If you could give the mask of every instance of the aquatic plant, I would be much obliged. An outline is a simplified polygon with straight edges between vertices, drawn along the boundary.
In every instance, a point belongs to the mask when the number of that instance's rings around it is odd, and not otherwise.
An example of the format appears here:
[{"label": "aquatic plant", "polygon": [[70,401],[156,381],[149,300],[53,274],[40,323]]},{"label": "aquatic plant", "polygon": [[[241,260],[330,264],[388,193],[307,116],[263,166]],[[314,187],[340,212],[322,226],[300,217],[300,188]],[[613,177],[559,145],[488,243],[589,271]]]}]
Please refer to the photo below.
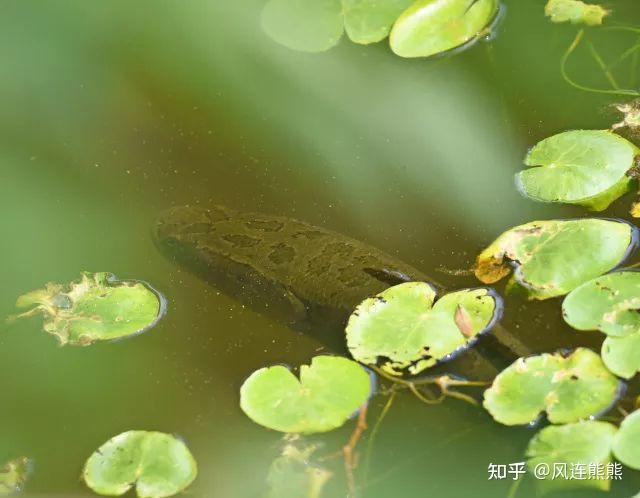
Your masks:
[{"label": "aquatic plant", "polygon": [[489,33],[487,28],[496,16],[499,8],[498,0],[452,0],[448,1],[426,0],[418,0],[402,14],[395,23],[390,35],[390,46],[397,55],[404,57],[426,57],[441,53],[461,46]]},{"label": "aquatic plant", "polygon": [[[529,442],[526,452],[528,468],[533,469],[540,465],[549,469],[548,475],[537,474],[537,483],[546,491],[576,488],[593,488],[605,491],[610,489],[613,476],[612,468],[614,459],[635,470],[640,469],[640,409],[625,416],[618,427],[612,423],[600,421],[585,421],[559,426],[548,426],[537,433]],[[582,467],[582,479],[579,475]]]},{"label": "aquatic plant", "polygon": [[280,455],[271,462],[267,476],[267,484],[269,489],[266,498],[320,498],[325,485],[332,478],[332,473],[315,461],[313,457],[318,448],[316,445],[297,440],[287,441]]},{"label": "aquatic plant", "polygon": [[44,318],[44,331],[54,335],[61,345],[87,346],[96,342],[118,339],[147,331],[156,324],[163,315],[165,310],[164,298],[147,284],[139,281],[119,280],[110,273],[103,272],[95,273],[83,272],[80,280],[66,284],[48,283],[45,288],[32,291],[19,297],[15,306],[22,308],[32,307],[32,309],[12,319],[41,314]]},{"label": "aquatic plant", "polygon": [[589,219],[559,220],[536,221],[515,227],[503,233],[477,257],[475,273],[477,278],[485,284],[495,283],[509,274],[513,267],[513,274],[508,283],[508,289],[518,288],[526,293],[530,299],[546,299],[566,294],[583,283],[612,270],[626,259],[635,244],[637,228],[621,220]]},{"label": "aquatic plant", "polygon": [[560,426],[548,426],[537,433],[529,442],[526,453],[528,467],[533,470],[538,466],[548,466],[550,471],[548,476],[538,475],[537,483],[546,491],[575,488],[593,488],[605,491],[609,490],[611,486],[611,477],[605,474],[588,479],[570,479],[570,467],[583,466],[586,474],[587,466],[598,466],[605,467],[612,462],[612,444],[618,428],[610,423],[599,421],[583,421]]},{"label": "aquatic plant", "polygon": [[15,493],[21,491],[29,475],[31,466],[31,461],[26,457],[19,457],[6,462],[4,466],[0,470],[0,495],[10,495]]},{"label": "aquatic plant", "polygon": [[605,17],[609,15],[609,11],[597,4],[589,4],[579,0],[548,0],[545,9],[545,13],[553,23],[571,22],[573,24],[584,24],[590,26],[594,26],[601,25]]},{"label": "aquatic plant", "polygon": [[497,422],[507,425],[522,425],[536,423],[544,411],[547,415],[547,419],[554,424],[566,424],[598,415],[610,408],[618,398],[621,392],[621,382],[605,367],[599,355],[586,348],[578,348],[568,354],[561,352],[551,354],[547,353],[517,360],[503,371],[495,378],[491,387],[485,391],[483,405]]},{"label": "aquatic plant", "polygon": [[197,475],[197,464],[184,442],[176,437],[165,433],[134,430],[122,433],[110,439],[91,455],[85,465],[82,476],[87,486],[99,494],[110,496],[121,496],[135,486],[138,498],[162,498],[172,496],[184,490],[193,482]]},{"label": "aquatic plant", "polygon": [[516,182],[525,195],[535,200],[545,202],[557,202],[580,205],[595,211],[606,209],[611,203],[630,189],[635,175],[636,157],[640,151],[634,144],[616,134],[606,130],[574,130],[561,133],[545,139],[534,146],[529,152],[524,163],[531,168],[516,174]]},{"label": "aquatic plant", "polygon": [[598,330],[608,335],[602,346],[601,354],[605,364],[614,374],[627,379],[633,377],[640,368],[640,297],[640,273],[633,271],[618,271],[592,280],[573,290],[564,300],[562,307],[564,320],[575,329],[585,331]]},{"label": "aquatic plant", "polygon": [[330,356],[317,356],[312,359],[310,365],[301,365],[299,380],[286,366],[278,365],[260,369],[251,374],[240,388],[240,405],[245,414],[255,422],[268,428],[282,432],[303,434],[325,432],[341,426],[358,410],[366,403],[372,391],[372,382],[369,375],[362,366],[346,358]]},{"label": "aquatic plant", "polygon": [[390,47],[398,55],[404,57],[425,57],[444,52],[469,43],[487,34],[491,23],[498,13],[498,0],[276,0],[269,0],[262,11],[262,26],[266,33],[277,42],[292,49],[311,52],[321,52],[329,49],[337,44],[345,31],[352,42],[363,44],[379,42],[390,34]]},{"label": "aquatic plant", "polygon": [[489,330],[498,319],[502,308],[501,298],[486,288],[463,290],[447,294],[436,300],[436,292],[432,286],[423,282],[409,282],[394,286],[373,297],[365,299],[350,316],[346,329],[347,344],[350,352],[357,361],[369,365],[374,365],[393,375],[416,375],[440,361],[446,361],[470,346],[476,341],[479,335]]}]

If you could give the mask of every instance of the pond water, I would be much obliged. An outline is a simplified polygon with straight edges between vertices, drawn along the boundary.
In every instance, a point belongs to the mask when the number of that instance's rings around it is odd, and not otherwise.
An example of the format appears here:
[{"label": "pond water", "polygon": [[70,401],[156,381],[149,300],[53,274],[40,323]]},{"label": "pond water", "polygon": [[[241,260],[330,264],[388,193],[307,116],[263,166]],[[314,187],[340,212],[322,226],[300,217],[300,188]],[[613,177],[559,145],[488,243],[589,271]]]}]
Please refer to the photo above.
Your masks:
[{"label": "pond water", "polygon": [[[345,42],[318,56],[294,52],[275,44],[260,31],[258,20],[262,0],[168,2],[32,2],[5,0],[0,21],[0,108],[0,219],[2,258],[0,316],[12,315],[16,296],[50,281],[68,282],[84,271],[105,271],[150,282],[168,298],[168,314],[152,331],[129,340],[83,348],[59,347],[34,318],[3,327],[0,337],[0,371],[2,380],[0,460],[28,454],[36,464],[23,496],[58,497],[94,496],[79,480],[83,462],[104,440],[131,428],[181,434],[199,462],[199,477],[186,493],[193,498],[256,498],[264,492],[266,471],[281,447],[281,436],[252,423],[238,408],[238,390],[243,381],[254,369],[277,363],[296,365],[308,362],[324,345],[248,308],[173,264],[156,250],[150,237],[154,220],[164,208],[187,204],[222,204],[236,209],[293,217],[343,233],[392,254],[452,288],[477,285],[473,278],[443,273],[438,268],[470,268],[477,253],[508,227],[536,219],[588,216],[581,208],[537,204],[520,196],[512,183],[527,148],[553,133],[572,128],[606,128],[620,117],[607,108],[617,97],[582,92],[564,83],[558,61],[578,30],[574,25],[554,25],[544,18],[542,0],[505,0],[506,14],[495,39],[448,58],[408,61],[392,55],[386,44],[364,47]],[[405,392],[399,394],[379,431],[362,497],[506,497],[510,482],[488,480],[488,464],[519,462],[534,430],[499,426],[485,411],[453,399],[429,408]],[[599,346],[601,334],[575,334],[561,319],[559,301],[527,302],[514,297],[507,299],[503,325],[537,352],[578,345]],[[637,0],[614,0],[612,21],[640,25]],[[629,497],[640,490],[640,474],[628,470],[609,496]],[[352,423],[317,440],[330,452],[340,448],[354,428]],[[345,481],[339,467],[324,497],[345,497]],[[571,71],[590,80],[597,71],[590,60],[578,58]],[[606,213],[627,218],[628,195]],[[370,424],[387,400],[382,394],[371,401]],[[603,53],[619,53],[621,47],[606,37],[599,41]],[[536,496],[534,488],[523,484],[516,497]],[[600,496],[584,491],[559,496]]]}]

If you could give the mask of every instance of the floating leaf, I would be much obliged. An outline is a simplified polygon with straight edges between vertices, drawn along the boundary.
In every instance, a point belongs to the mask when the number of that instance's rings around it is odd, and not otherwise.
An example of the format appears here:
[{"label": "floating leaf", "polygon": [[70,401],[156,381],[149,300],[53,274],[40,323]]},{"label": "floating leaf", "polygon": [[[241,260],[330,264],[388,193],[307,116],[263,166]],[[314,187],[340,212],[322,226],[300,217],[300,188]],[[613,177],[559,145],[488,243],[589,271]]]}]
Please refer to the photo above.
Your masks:
[{"label": "floating leaf", "polygon": [[548,420],[555,424],[569,423],[595,416],[607,410],[617,399],[621,390],[621,382],[607,370],[599,356],[590,350],[583,348],[578,348],[566,357],[560,353],[539,355],[519,359],[500,373],[484,396],[484,406],[491,414],[495,420],[506,425],[533,424],[538,420],[542,412],[546,411]]},{"label": "floating leaf", "polygon": [[410,374],[415,375],[442,360],[450,359],[457,353],[472,345],[480,334],[490,329],[498,317],[502,304],[499,297],[487,289],[468,289],[448,294],[436,301],[436,292],[429,284],[422,282],[409,282],[394,286],[373,297],[362,302],[350,317],[346,328],[347,344],[352,356],[361,363],[380,366],[384,370],[394,375]]},{"label": "floating leaf", "polygon": [[327,356],[318,356],[313,358],[310,366],[300,366],[300,380],[286,367],[279,365],[260,369],[253,373],[243,384],[240,391],[240,407],[255,422],[268,428],[289,433],[311,433],[326,432],[341,426],[366,402],[371,392],[371,379],[362,366],[346,358]]},{"label": "floating leaf", "polygon": [[344,21],[346,30],[349,37],[353,42],[364,44],[374,43],[382,40],[389,35],[392,25],[396,20],[415,0],[342,0],[344,12]]},{"label": "floating leaf", "polygon": [[31,461],[25,457],[20,457],[7,462],[0,470],[0,496],[9,495],[21,491],[27,479],[31,466]]},{"label": "floating leaf", "polygon": [[582,205],[592,210],[600,211],[608,207],[610,203],[628,191],[633,180],[628,174],[635,164],[635,157],[640,151],[630,142],[616,134],[605,130],[574,130],[555,135],[543,140],[533,147],[525,159],[525,164],[531,167],[519,173],[516,177],[516,181],[524,194],[533,199],[544,202],[557,202]]},{"label": "floating leaf", "polygon": [[[544,478],[538,476],[540,484],[547,489],[594,488],[606,491],[611,487],[611,479],[605,475],[600,478],[588,477],[587,472],[590,466],[597,465],[605,466],[611,462],[611,455],[612,445],[617,428],[609,423],[597,421],[586,421],[560,426],[549,426],[543,429],[532,438],[528,445],[526,455],[528,459],[528,469],[534,469],[539,465],[547,465],[550,471],[549,475]],[[583,466],[585,470],[583,479],[572,478],[571,470],[579,466]]]},{"label": "floating leaf", "polygon": [[577,24],[581,23],[590,26],[601,25],[605,16],[610,13],[601,6],[596,4],[588,4],[580,0],[548,0],[545,9],[545,14],[555,23],[571,22],[573,24]]},{"label": "floating leaf", "polygon": [[621,423],[620,428],[613,441],[613,452],[616,458],[625,465],[636,470],[640,470],[640,409],[627,416]]},{"label": "floating leaf", "polygon": [[390,34],[390,44],[393,51],[398,55],[404,57],[428,57],[461,46],[477,39],[481,36],[487,34],[486,29],[496,16],[499,8],[498,0],[418,0],[398,18]]},{"label": "floating leaf", "polygon": [[413,0],[269,0],[262,13],[262,26],[266,33],[277,42],[295,50],[314,52],[321,52],[329,49],[338,43],[345,29],[350,39],[357,43],[365,44],[377,42],[387,37],[393,23],[404,10],[411,4]]},{"label": "floating leaf", "polygon": [[598,278],[588,282],[573,290],[563,301],[563,315],[566,322],[576,330],[598,330],[608,335],[602,346],[602,357],[607,367],[618,376],[629,379],[640,370],[640,273],[635,271],[619,271]]},{"label": "floating leaf", "polygon": [[627,258],[635,245],[637,237],[637,228],[621,220],[580,219],[576,220],[559,220],[537,221],[518,226],[505,232],[478,256],[475,273],[478,279],[487,284],[494,283],[510,273],[510,265],[515,268],[509,283],[509,288],[520,287],[528,293],[530,299],[544,299],[564,295],[583,283],[612,270]]},{"label": "floating leaf", "polygon": [[114,437],[101,446],[86,462],[83,472],[83,478],[88,487],[99,494],[110,496],[120,496],[135,486],[138,498],[161,498],[175,495],[189,486],[197,476],[197,465],[190,451],[181,440],[171,435],[158,432],[136,431],[128,431]]},{"label": "floating leaf", "polygon": [[137,281],[118,280],[109,273],[92,273],[84,272],[81,279],[66,285],[50,283],[45,288],[30,292],[18,298],[16,305],[22,308],[35,306],[30,310],[17,317],[22,317],[40,313],[45,317],[44,330],[56,336],[61,345],[67,344],[85,346],[98,341],[113,340],[143,332],[154,326],[164,313],[165,307],[164,299],[147,284]]},{"label": "floating leaf", "polygon": [[640,409],[625,417],[621,424],[620,428],[613,441],[613,452],[616,458],[625,465],[636,470],[640,470]]}]

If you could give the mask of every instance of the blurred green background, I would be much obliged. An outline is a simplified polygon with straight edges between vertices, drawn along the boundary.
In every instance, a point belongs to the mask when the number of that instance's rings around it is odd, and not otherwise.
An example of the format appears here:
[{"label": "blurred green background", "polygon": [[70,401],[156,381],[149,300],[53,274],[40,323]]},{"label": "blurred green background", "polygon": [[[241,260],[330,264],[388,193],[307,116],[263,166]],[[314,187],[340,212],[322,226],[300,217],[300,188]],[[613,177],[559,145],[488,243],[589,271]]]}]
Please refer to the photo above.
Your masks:
[{"label": "blurred green background", "polygon": [[[580,92],[560,79],[559,60],[578,28],[554,25],[543,17],[543,0],[509,0],[496,38],[450,58],[405,61],[393,55],[385,43],[363,48],[345,41],[329,52],[313,55],[294,52],[273,43],[259,29],[260,0],[226,1],[221,0],[105,2],[2,0],[0,20],[0,316],[12,315],[16,296],[50,281],[67,282],[86,269],[149,281],[169,298],[169,313],[156,329],[132,340],[83,348],[59,348],[34,319],[3,328],[0,338],[1,410],[0,460],[27,454],[36,462],[25,496],[91,496],[78,479],[84,460],[105,440],[127,429],[159,430],[183,435],[200,464],[200,476],[186,494],[195,498],[261,497],[268,465],[279,450],[279,435],[254,425],[238,409],[238,387],[254,369],[277,362],[299,365],[313,356],[319,344],[245,308],[175,266],[158,254],[149,237],[155,216],[167,206],[211,202],[241,209],[294,217],[341,232],[389,252],[456,288],[474,281],[436,272],[437,267],[468,268],[479,250],[507,227],[537,218],[584,216],[582,209],[538,205],[521,197],[512,184],[527,148],[548,135],[570,128],[606,128],[618,118],[607,106],[616,98]],[[487,481],[489,463],[518,462],[533,431],[497,426],[483,411],[452,400],[430,409],[405,394],[398,399],[378,438],[365,498],[505,496],[510,483]],[[538,339],[541,350],[575,344],[577,337],[560,320],[558,302],[530,304],[512,300],[507,306],[506,325],[517,333]],[[611,0],[612,23],[640,24],[638,0]],[[640,480],[629,473],[610,495],[628,497],[640,488]],[[588,79],[598,79],[592,62],[578,57],[571,70]],[[353,427],[348,426],[322,439],[328,448],[339,447]],[[344,497],[344,479],[338,474],[326,496]],[[621,52],[621,46],[603,36],[604,53]],[[614,213],[626,217],[627,198],[617,202]],[[372,413],[379,413],[384,397],[372,402]],[[526,485],[517,496],[535,496]]]}]

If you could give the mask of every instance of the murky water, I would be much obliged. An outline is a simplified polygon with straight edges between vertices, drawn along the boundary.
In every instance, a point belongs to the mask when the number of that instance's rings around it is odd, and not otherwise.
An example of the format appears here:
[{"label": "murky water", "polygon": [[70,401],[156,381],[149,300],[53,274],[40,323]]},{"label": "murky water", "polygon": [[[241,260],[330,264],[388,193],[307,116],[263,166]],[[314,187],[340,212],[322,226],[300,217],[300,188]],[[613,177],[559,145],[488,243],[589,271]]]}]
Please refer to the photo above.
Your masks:
[{"label": "murky water", "polygon": [[[115,272],[120,277],[148,280],[169,298],[168,316],[152,331],[130,340],[84,348],[59,348],[34,319],[14,324],[0,334],[0,369],[2,381],[0,460],[25,454],[36,462],[25,496],[92,496],[78,479],[83,462],[104,440],[127,429],[157,430],[182,434],[198,461],[201,474],[186,494],[195,498],[255,498],[262,494],[267,467],[278,451],[281,437],[250,422],[238,408],[238,388],[247,375],[261,366],[282,362],[295,365],[309,361],[321,344],[247,308],[170,263],[153,246],[150,235],[155,215],[173,205],[218,203],[238,209],[291,216],[347,234],[392,254],[454,288],[475,284],[473,279],[436,272],[437,267],[468,268],[479,251],[505,228],[538,218],[586,216],[580,208],[538,205],[519,196],[512,183],[527,148],[548,135],[570,128],[606,128],[617,118],[605,108],[616,98],[581,92],[567,85],[560,76],[559,60],[578,28],[552,25],[542,16],[543,1],[510,0],[497,38],[449,59],[405,61],[392,55],[385,44],[363,48],[346,42],[321,56],[297,53],[275,45],[260,31],[257,18],[262,1],[122,2],[31,2],[4,0],[0,25],[0,210],[1,256],[0,317],[12,314],[15,297],[48,281],[69,282],[82,270]],[[488,463],[519,462],[533,430],[501,427],[482,410],[455,400],[430,408],[402,392],[380,428],[363,497],[504,497],[511,483],[488,481]],[[602,336],[578,335],[561,322],[559,302],[530,303],[508,298],[504,325],[540,352],[580,344],[597,346]],[[640,25],[637,0],[613,0],[614,22]],[[629,470],[609,496],[629,497],[640,489],[640,478]],[[340,447],[352,430],[351,424],[320,439],[329,452]],[[346,496],[340,465],[327,497]],[[595,69],[590,62],[578,60],[571,70],[592,79]],[[370,416],[373,421],[386,399],[378,395],[371,404]],[[606,214],[626,216],[628,196]],[[535,496],[533,488],[523,485],[517,497]],[[604,38],[603,52],[615,53],[618,48]]]}]

